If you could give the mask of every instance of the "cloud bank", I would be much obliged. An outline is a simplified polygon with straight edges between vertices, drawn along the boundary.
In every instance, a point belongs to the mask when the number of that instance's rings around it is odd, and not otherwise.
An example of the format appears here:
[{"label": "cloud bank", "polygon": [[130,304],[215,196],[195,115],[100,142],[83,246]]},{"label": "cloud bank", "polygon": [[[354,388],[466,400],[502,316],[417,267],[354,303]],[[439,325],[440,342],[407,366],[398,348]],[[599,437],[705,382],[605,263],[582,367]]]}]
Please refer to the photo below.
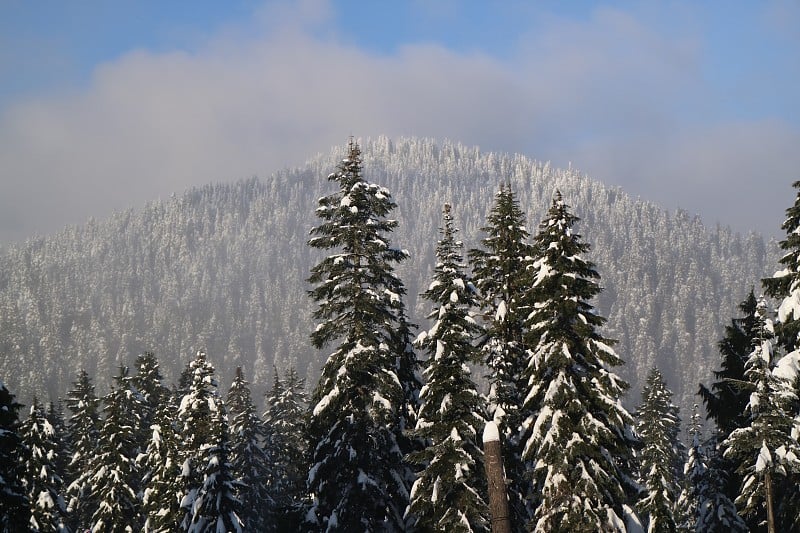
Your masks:
[{"label": "cloud bank", "polygon": [[724,118],[711,113],[717,97],[703,78],[702,47],[694,37],[670,38],[621,10],[599,9],[583,22],[553,18],[545,30],[521,38],[512,57],[498,58],[476,52],[459,52],[434,44],[409,44],[388,55],[363,50],[329,27],[331,6],[308,1],[299,8],[264,9],[256,30],[242,36],[229,27],[196,51],[161,53],[136,50],[97,68],[86,90],[28,100],[0,111],[0,175],[4,192],[0,200],[0,243],[58,229],[202,184],[268,174],[346,142],[348,136],[411,135],[452,139],[493,151],[517,152],[564,167],[570,162],[593,177],[670,208],[682,207],[742,231],[752,229],[777,234],[784,210],[794,200],[790,182],[800,178],[800,131],[781,118]]}]

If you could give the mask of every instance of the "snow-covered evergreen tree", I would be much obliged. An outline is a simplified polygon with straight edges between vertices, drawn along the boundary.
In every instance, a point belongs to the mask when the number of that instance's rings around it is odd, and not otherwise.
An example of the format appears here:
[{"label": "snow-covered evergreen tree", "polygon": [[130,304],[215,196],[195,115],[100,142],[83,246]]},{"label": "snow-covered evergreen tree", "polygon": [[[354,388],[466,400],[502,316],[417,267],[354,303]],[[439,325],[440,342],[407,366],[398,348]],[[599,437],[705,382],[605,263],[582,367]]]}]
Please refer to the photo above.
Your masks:
[{"label": "snow-covered evergreen tree", "polygon": [[142,509],[145,533],[167,533],[178,531],[185,514],[180,507],[182,490],[178,443],[179,435],[175,432],[176,423],[173,416],[177,410],[177,399],[172,396],[162,403],[156,414],[154,422],[150,428],[150,438],[144,455],[138,459],[144,474],[142,482]]},{"label": "snow-covered evergreen tree", "polygon": [[598,330],[605,320],[594,311],[590,302],[601,290],[597,282],[599,276],[593,264],[582,257],[590,248],[572,228],[579,219],[571,213],[558,191],[534,241],[538,256],[533,264],[533,283],[537,301],[528,319],[529,337],[532,348],[526,374],[529,389],[522,410],[531,414],[523,423],[525,446],[522,458],[532,466],[533,491],[528,495],[535,514],[530,527],[536,532],[625,531],[626,505],[634,490],[632,458],[636,442],[632,418],[619,401],[629,386],[612,370],[623,363],[611,346],[614,342],[602,336]]},{"label": "snow-covered evergreen tree", "polygon": [[130,380],[130,385],[134,392],[138,394],[139,400],[136,405],[138,409],[137,415],[133,421],[137,423],[134,429],[136,441],[140,452],[145,452],[151,436],[151,427],[161,406],[169,398],[169,389],[164,385],[159,362],[157,358],[153,352],[144,352],[138,356],[135,363],[136,373]]},{"label": "snow-covered evergreen tree", "polygon": [[454,226],[450,204],[445,204],[441,237],[437,245],[433,281],[422,296],[434,305],[429,317],[434,324],[415,341],[428,355],[424,370],[425,384],[421,392],[418,419],[414,434],[428,444],[424,450],[411,454],[410,460],[423,468],[413,485],[408,513],[417,520],[417,527],[424,531],[470,532],[488,531],[490,522],[489,510],[486,501],[486,484],[480,435],[486,422],[486,406],[471,375],[469,364],[478,362],[479,352],[473,344],[483,331],[473,318],[479,304],[475,287],[465,271],[461,253],[462,243],[455,238],[457,230]]},{"label": "snow-covered evergreen tree", "polygon": [[198,461],[203,468],[203,481],[193,502],[191,523],[186,533],[242,533],[244,526],[239,516],[241,508],[240,503],[235,494],[244,488],[234,477],[231,464],[228,459],[229,455],[229,433],[224,403],[220,402],[211,412],[211,442],[201,446]]},{"label": "snow-covered evergreen tree", "polygon": [[280,377],[277,369],[273,369],[273,386],[266,396],[264,417],[265,437],[264,448],[269,457],[269,483],[273,504],[270,520],[276,531],[284,531],[300,529],[298,512],[305,502],[306,488],[306,477],[308,473],[309,451],[306,436],[308,412],[308,400],[305,390],[305,380],[299,377],[294,368],[288,368],[284,378]]},{"label": "snow-covered evergreen tree", "polygon": [[72,455],[68,467],[70,483],[67,488],[69,524],[71,530],[76,531],[89,526],[96,506],[92,492],[92,461],[97,451],[100,423],[100,402],[95,393],[95,388],[89,375],[85,370],[81,370],[66,398],[65,403],[71,414],[67,424],[69,440],[72,448]]},{"label": "snow-covered evergreen tree", "polygon": [[249,384],[245,379],[241,367],[237,367],[235,377],[227,394],[227,406],[231,422],[230,430],[231,436],[230,460],[233,476],[240,481],[237,497],[241,504],[241,518],[245,530],[266,532],[274,529],[268,520],[268,510],[275,506],[270,497],[269,477],[270,469],[269,459],[264,449],[265,429],[252,401]]},{"label": "snow-covered evergreen tree", "polygon": [[403,460],[400,446],[402,430],[409,412],[413,412],[413,391],[406,390],[399,376],[413,371],[406,335],[399,336],[407,327],[403,305],[404,285],[394,273],[394,265],[408,257],[408,252],[390,247],[388,235],[398,224],[387,217],[395,207],[388,189],[363,180],[360,148],[351,140],[347,156],[328,179],[337,183],[340,190],[320,199],[316,214],[323,221],[311,231],[310,247],[324,250],[337,250],[312,268],[309,280],[315,287],[309,293],[318,306],[313,317],[320,322],[311,335],[313,345],[320,349],[336,342],[335,349],[328,358],[313,396],[313,406],[309,427],[313,463],[308,478],[308,489],[314,498],[308,515],[311,525],[327,531],[394,531],[404,529],[403,513],[408,502],[408,483],[413,474]]},{"label": "snow-covered evergreen tree", "polygon": [[90,462],[93,472],[91,477],[92,491],[95,496],[96,506],[92,518],[92,530],[114,532],[139,531],[143,524],[140,501],[135,488],[139,483],[141,476],[136,460],[140,451],[135,429],[141,424],[137,419],[141,411],[142,397],[132,386],[128,368],[123,366],[114,377],[111,390],[103,399],[105,413],[94,458]]},{"label": "snow-covered evergreen tree", "polygon": [[737,471],[744,479],[736,504],[741,515],[757,517],[760,523],[766,523],[769,528],[774,528],[779,494],[776,489],[779,483],[800,472],[800,449],[797,442],[798,422],[792,408],[797,399],[792,383],[778,372],[774,371],[775,361],[773,350],[774,331],[771,320],[766,317],[766,305],[762,299],[757,306],[756,315],[759,321],[758,341],[745,365],[745,380],[738,385],[751,392],[746,409],[749,418],[747,426],[733,430],[724,443],[725,457],[734,460],[737,465]]},{"label": "snow-covered evergreen tree", "polygon": [[48,420],[44,408],[34,396],[28,418],[23,422],[21,432],[28,451],[24,468],[25,472],[23,483],[31,507],[30,530],[36,532],[59,532],[68,531],[65,522],[66,507],[62,494],[63,481],[57,472],[57,456],[58,440],[64,435],[56,435],[55,429]]},{"label": "snow-covered evergreen tree", "polygon": [[468,253],[476,285],[482,297],[482,308],[487,330],[481,346],[484,360],[489,370],[489,410],[503,437],[503,452],[508,484],[513,530],[523,532],[531,515],[524,505],[525,494],[528,490],[521,458],[524,443],[519,440],[519,427],[527,414],[520,412],[527,392],[525,373],[528,361],[525,320],[531,310],[531,291],[530,264],[533,254],[531,245],[527,242],[529,234],[526,228],[526,218],[510,185],[501,185],[487,219],[488,225],[481,230],[487,235],[481,242],[483,249],[471,249]]},{"label": "snow-covered evergreen tree", "polygon": [[680,424],[677,407],[672,402],[672,392],[668,389],[661,373],[657,368],[653,368],[648,375],[642,391],[642,402],[637,411],[637,428],[643,446],[638,455],[639,481],[643,491],[636,506],[640,516],[647,526],[648,533],[676,532],[676,505],[680,494],[682,465],[684,461],[683,448],[679,440]]},{"label": "snow-covered evergreen tree", "polygon": [[30,509],[23,484],[24,471],[23,467],[27,453],[20,431],[19,411],[22,405],[15,401],[15,397],[0,380],[0,531],[13,531],[13,527],[29,523]]}]

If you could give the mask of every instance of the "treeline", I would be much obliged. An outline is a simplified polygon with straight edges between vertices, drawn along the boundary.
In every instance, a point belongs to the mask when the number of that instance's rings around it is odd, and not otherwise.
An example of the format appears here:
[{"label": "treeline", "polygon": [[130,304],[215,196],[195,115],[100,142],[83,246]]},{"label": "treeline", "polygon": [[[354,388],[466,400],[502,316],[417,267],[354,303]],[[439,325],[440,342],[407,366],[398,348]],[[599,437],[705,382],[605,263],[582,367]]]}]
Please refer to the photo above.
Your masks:
[{"label": "treeline", "polygon": [[[798,530],[800,401],[798,397],[800,302],[800,196],[788,213],[783,270],[764,282],[766,295],[780,302],[776,315],[765,300],[749,294],[720,342],[721,365],[714,382],[700,392],[716,431],[704,439],[697,409],[690,417],[688,446],[682,444],[679,410],[659,368],[649,370],[634,414],[622,405],[630,385],[616,373],[623,363],[603,329],[606,321],[593,306],[601,292],[599,270],[587,256],[591,248],[577,231],[579,220],[558,190],[533,235],[513,188],[504,184],[496,194],[479,246],[464,252],[451,204],[444,205],[433,269],[422,297],[430,324],[415,338],[406,307],[406,287],[396,272],[409,252],[392,246],[390,235],[399,225],[390,215],[397,207],[388,189],[365,181],[360,147],[351,141],[347,155],[328,178],[337,190],[320,198],[308,245],[321,253],[308,279],[315,321],[310,343],[328,356],[306,408],[302,380],[294,372],[275,380],[263,417],[258,417],[241,369],[223,402],[211,364],[201,350],[171,392],[164,387],[154,355],[140,355],[133,377],[121,367],[102,402],[95,397],[89,374],[81,373],[64,402],[72,414],[65,422],[57,404],[44,409],[35,402],[21,426],[14,397],[2,387],[2,525],[45,531],[89,527],[96,531],[489,531],[493,517],[489,514],[481,433],[488,420],[496,423],[503,446],[512,531],[548,532]],[[483,395],[473,373],[477,367],[487,371],[490,389]]]}]

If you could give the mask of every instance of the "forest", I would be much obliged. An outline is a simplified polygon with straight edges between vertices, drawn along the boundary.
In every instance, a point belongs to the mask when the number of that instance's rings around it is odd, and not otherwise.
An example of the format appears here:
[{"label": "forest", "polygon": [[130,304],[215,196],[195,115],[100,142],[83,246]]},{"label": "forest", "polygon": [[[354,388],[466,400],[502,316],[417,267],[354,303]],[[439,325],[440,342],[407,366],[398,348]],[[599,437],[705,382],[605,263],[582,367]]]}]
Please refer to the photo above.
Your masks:
[{"label": "forest", "polygon": [[[489,531],[490,523],[481,433],[488,420],[500,427],[512,531],[798,531],[798,479],[800,281],[800,197],[787,211],[782,259],[756,236],[740,237],[721,227],[711,232],[683,212],[671,215],[579,176],[518,158],[482,156],[455,145],[381,139],[371,144],[372,159],[352,139],[334,169],[321,158],[304,171],[205,189],[111,219],[11,248],[3,257],[1,305],[4,323],[0,420],[0,522],[7,529],[42,531],[445,531]],[[406,181],[401,190],[426,201],[407,205],[372,177],[397,175],[397,161],[411,159],[442,183],[468,168],[478,187],[431,193],[424,179]],[[412,252],[399,246],[402,213],[408,236],[438,226],[429,258],[408,269]],[[305,207],[317,220],[309,233],[297,231],[304,214],[291,208],[313,179],[322,195]],[[215,352],[220,368],[236,370],[225,395],[212,361]],[[283,211],[284,227],[268,229],[264,212]],[[285,251],[260,255],[246,249],[258,241]],[[195,354],[185,365],[159,354],[185,354]],[[476,208],[474,190],[482,192],[490,209]],[[252,279],[259,271],[272,273],[267,283]],[[108,290],[91,290],[88,275]],[[29,409],[18,402],[13,391],[21,390]]]}]

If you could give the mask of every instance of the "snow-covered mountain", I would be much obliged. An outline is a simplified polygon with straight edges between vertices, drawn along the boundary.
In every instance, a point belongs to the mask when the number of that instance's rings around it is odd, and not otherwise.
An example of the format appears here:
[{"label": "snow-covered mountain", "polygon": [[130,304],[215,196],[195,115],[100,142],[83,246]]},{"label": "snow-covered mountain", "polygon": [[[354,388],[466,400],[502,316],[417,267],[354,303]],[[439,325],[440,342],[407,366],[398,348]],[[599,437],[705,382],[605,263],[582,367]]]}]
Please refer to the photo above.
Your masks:
[{"label": "snow-covered mountain", "polygon": [[[206,349],[222,375],[232,378],[236,366],[242,366],[257,391],[271,384],[272,367],[295,366],[315,383],[323,357],[307,340],[313,324],[305,279],[317,255],[306,244],[318,197],[333,190],[326,178],[342,155],[342,147],[317,157],[300,168],[280,171],[269,177],[203,187],[98,221],[9,247],[0,256],[0,378],[26,402],[35,392],[42,398],[63,396],[81,367],[94,376],[101,392],[118,365],[129,364],[144,349],[156,352],[169,379],[173,380],[199,347]],[[388,187],[399,206],[395,213],[400,225],[391,244],[409,250],[413,256],[398,272],[408,288],[407,303],[416,322],[424,323],[425,310],[417,295],[429,280],[443,203],[450,202],[466,248],[476,247],[500,182],[510,182],[528,216],[528,229],[534,233],[557,188],[581,219],[576,228],[592,246],[591,259],[596,262],[605,289],[596,306],[609,319],[604,333],[620,341],[616,351],[628,362],[620,373],[632,383],[630,403],[638,402],[638,390],[650,368],[658,365],[684,410],[693,402],[699,380],[707,380],[718,361],[716,342],[751,287],[777,267],[777,249],[755,234],[743,236],[723,227],[706,227],[698,218],[681,211],[672,213],[591,179],[574,170],[561,170],[519,155],[488,153],[454,143],[412,138],[396,140],[381,138],[363,142],[365,178]]]}]

